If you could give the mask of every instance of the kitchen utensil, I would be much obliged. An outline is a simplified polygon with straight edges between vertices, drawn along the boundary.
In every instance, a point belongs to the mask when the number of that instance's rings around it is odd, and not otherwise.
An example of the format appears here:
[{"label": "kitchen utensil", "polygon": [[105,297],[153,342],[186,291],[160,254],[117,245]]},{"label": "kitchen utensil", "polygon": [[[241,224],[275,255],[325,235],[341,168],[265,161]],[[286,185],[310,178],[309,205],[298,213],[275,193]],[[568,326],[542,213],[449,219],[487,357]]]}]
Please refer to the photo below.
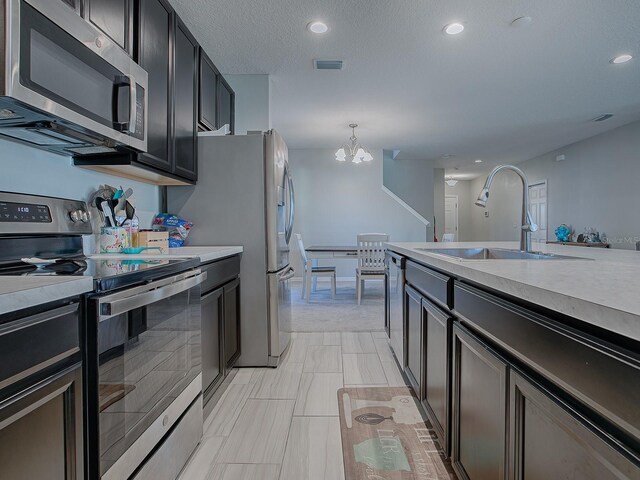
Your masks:
[{"label": "kitchen utensil", "polygon": [[122,189],[122,187],[119,188],[114,194],[112,198],[113,200],[117,200],[122,197],[124,193]]},{"label": "kitchen utensil", "polygon": [[124,193],[123,196],[128,199],[133,193],[133,192],[132,188],[128,188]]},{"label": "kitchen utensil", "polygon": [[103,200],[101,204],[100,205],[103,212],[105,216],[107,225],[105,226],[111,227],[115,227],[116,225],[115,220],[113,215],[113,211],[111,205],[108,200]]},{"label": "kitchen utensil", "polygon": [[99,196],[96,196],[94,202],[95,200],[95,205],[100,214],[103,223],[106,224],[106,218],[104,212],[102,208],[102,205],[105,201],[103,197]]},{"label": "kitchen utensil", "polygon": [[135,215],[135,208],[130,202],[126,201],[125,202],[124,210],[125,214],[125,219],[121,222],[120,226],[123,226],[126,222],[128,220],[133,220],[133,219]]},{"label": "kitchen utensil", "polygon": [[124,248],[122,249],[122,253],[129,254],[139,254],[142,252],[146,250],[161,250],[161,247],[127,247],[129,248]]}]

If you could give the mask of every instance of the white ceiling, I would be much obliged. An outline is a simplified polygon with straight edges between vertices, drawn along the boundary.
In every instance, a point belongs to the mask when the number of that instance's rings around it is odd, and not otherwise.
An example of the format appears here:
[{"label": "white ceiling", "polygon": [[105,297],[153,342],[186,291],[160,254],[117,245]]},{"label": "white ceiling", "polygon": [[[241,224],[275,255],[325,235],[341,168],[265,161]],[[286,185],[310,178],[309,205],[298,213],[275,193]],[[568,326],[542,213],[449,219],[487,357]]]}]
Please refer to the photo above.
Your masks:
[{"label": "white ceiling", "polygon": [[[357,121],[359,139],[370,148],[401,149],[400,158],[434,160],[437,165],[448,168],[459,167],[461,173],[471,174],[503,162],[522,161],[640,118],[640,2],[636,0],[247,0],[171,0],[177,10],[223,73],[246,74],[266,73],[272,76],[271,116],[273,127],[280,131],[291,148],[337,148],[351,134],[346,124]],[[343,71],[313,71],[313,59],[341,59],[346,63]],[[320,19],[331,29],[323,35],[313,35],[305,29],[308,22]],[[444,25],[453,21],[463,22],[466,28],[461,35],[449,36],[441,32]],[[630,53],[637,57],[625,65],[611,65],[608,60],[621,53]],[[525,14],[534,20],[527,27],[515,28],[509,22]],[[603,113],[615,113],[613,120],[595,124],[589,120]],[[477,157],[485,160],[480,167],[472,162]],[[441,160],[443,154],[456,156]]]}]

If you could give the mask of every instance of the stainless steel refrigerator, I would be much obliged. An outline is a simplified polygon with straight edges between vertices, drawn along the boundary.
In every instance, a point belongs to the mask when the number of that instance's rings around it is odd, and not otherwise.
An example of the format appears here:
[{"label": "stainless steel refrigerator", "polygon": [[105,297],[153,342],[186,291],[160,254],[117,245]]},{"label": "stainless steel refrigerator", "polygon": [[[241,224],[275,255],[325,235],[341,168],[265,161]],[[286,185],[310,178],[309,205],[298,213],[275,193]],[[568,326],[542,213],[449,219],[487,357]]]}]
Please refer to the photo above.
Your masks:
[{"label": "stainless steel refrigerator", "polygon": [[196,186],[168,188],[168,211],[195,223],[188,237],[188,245],[242,245],[244,249],[241,262],[241,354],[238,366],[277,366],[281,355],[290,341],[291,321],[291,298],[289,281],[295,274],[289,263],[289,244],[291,239],[294,219],[294,190],[288,162],[288,151],[285,142],[275,129],[263,134],[224,136],[198,136],[198,181]]}]

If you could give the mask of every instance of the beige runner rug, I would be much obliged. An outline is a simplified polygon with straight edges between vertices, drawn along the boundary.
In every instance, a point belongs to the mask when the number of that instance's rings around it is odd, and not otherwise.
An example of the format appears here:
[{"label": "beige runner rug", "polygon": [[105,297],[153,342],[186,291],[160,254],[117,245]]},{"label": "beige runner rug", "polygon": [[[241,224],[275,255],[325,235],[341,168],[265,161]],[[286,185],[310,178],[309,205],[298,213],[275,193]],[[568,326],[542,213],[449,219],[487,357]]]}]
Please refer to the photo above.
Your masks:
[{"label": "beige runner rug", "polygon": [[343,388],[338,391],[338,396],[341,431],[346,480],[411,480],[456,479],[450,464],[440,452],[434,440],[435,435],[429,423],[422,417],[417,405],[417,399],[411,388],[406,387],[365,387],[361,388]]}]

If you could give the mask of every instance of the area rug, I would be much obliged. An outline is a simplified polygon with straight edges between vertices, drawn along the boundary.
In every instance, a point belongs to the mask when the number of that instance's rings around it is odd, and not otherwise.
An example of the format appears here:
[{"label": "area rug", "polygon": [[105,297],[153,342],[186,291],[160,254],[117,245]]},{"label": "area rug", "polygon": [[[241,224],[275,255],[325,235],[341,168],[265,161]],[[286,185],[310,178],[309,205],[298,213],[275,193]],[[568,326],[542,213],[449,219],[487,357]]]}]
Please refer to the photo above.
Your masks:
[{"label": "area rug", "polygon": [[435,435],[431,426],[421,415],[417,405],[418,399],[409,387],[364,387],[338,389],[338,397],[342,443],[346,480],[411,480],[456,479],[450,464],[444,457],[435,442]]}]

